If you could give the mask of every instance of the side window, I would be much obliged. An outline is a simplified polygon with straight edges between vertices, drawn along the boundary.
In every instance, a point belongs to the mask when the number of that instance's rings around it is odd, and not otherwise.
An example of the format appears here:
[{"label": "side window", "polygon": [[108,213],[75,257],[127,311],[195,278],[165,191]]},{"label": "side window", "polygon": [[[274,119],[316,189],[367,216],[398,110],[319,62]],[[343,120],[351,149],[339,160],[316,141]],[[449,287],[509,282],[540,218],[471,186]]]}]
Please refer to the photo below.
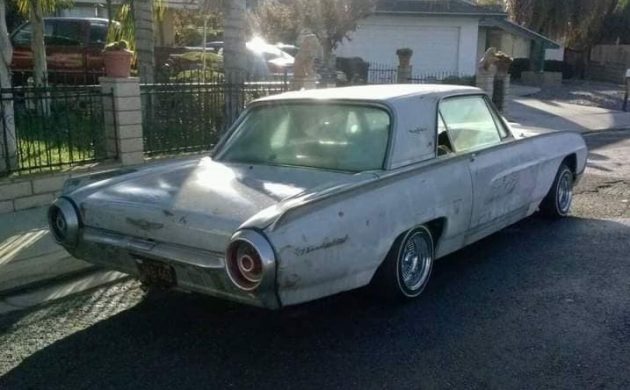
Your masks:
[{"label": "side window", "polygon": [[50,35],[46,30],[46,44],[64,46],[80,46],[83,42],[82,25],[80,22],[59,20],[54,23],[54,27]]},{"label": "side window", "polygon": [[447,130],[450,141],[455,152],[462,152],[496,144],[501,143],[501,137],[495,119],[486,102],[482,96],[463,96],[445,99],[441,102],[439,110]]},{"label": "side window", "polygon": [[20,28],[14,35],[12,41],[13,45],[17,47],[22,46],[30,46],[31,38],[31,24],[27,23]]},{"label": "side window", "polygon": [[442,114],[438,113],[438,119],[437,134],[438,144],[437,148],[438,156],[447,155],[453,153],[453,148],[450,141],[449,136],[447,132],[447,128],[441,115]]},{"label": "side window", "polygon": [[90,29],[89,44],[91,45],[104,46],[106,42],[107,38],[107,25],[95,24],[91,24]]},{"label": "side window", "polygon": [[492,115],[494,119],[500,134],[501,138],[505,138],[509,136],[510,134],[496,110],[491,107],[489,107]]},{"label": "side window", "polygon": [[[25,46],[30,47],[31,43],[32,27],[30,23],[27,23],[21,28],[17,31],[13,37],[12,42],[14,46]],[[54,24],[50,20],[46,20],[44,26],[44,35],[45,43],[48,44],[50,38],[53,34]]]}]

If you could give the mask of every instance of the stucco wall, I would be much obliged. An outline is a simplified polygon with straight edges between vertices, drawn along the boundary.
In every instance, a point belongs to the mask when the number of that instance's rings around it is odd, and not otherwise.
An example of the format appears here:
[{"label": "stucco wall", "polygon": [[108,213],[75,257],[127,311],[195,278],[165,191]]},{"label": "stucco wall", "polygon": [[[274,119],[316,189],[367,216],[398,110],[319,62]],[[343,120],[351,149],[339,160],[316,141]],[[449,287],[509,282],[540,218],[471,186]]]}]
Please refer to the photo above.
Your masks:
[{"label": "stucco wall", "polygon": [[414,55],[411,62],[414,67],[414,73],[453,72],[468,75],[475,74],[476,67],[478,41],[479,19],[474,17],[434,17],[391,15],[373,15],[360,22],[356,31],[351,34],[351,41],[346,41],[337,48],[335,55],[342,57],[360,57],[369,62],[393,65],[397,65],[396,49],[406,47],[414,48]]},{"label": "stucco wall", "polygon": [[500,49],[510,55],[514,58],[530,58],[530,50],[531,40],[505,32],[501,35],[501,45]]},{"label": "stucco wall", "polygon": [[481,60],[481,59],[484,55],[487,48],[487,29],[483,28],[480,28],[478,33],[477,54],[477,61]]},{"label": "stucco wall", "polygon": [[545,53],[545,59],[548,60],[563,61],[564,59],[564,51],[565,53],[564,47],[560,47],[559,49],[546,49]]}]

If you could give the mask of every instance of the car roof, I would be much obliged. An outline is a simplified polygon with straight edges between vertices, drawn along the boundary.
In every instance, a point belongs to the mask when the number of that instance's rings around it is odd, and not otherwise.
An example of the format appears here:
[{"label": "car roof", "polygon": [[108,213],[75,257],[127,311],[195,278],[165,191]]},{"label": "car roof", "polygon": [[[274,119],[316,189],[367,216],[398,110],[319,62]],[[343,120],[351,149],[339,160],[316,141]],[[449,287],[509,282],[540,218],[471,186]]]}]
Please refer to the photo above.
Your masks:
[{"label": "car roof", "polygon": [[92,22],[103,23],[107,24],[108,23],[108,19],[103,18],[87,17],[44,17],[44,20],[48,20],[75,21],[87,21]]},{"label": "car roof", "polygon": [[391,101],[414,96],[432,96],[438,98],[459,94],[483,93],[481,89],[473,87],[465,86],[437,84],[389,84],[385,85],[373,85],[320,89],[316,89],[288,92],[263,98],[256,101],[293,100],[307,99],[324,100],[357,100],[382,102]]}]

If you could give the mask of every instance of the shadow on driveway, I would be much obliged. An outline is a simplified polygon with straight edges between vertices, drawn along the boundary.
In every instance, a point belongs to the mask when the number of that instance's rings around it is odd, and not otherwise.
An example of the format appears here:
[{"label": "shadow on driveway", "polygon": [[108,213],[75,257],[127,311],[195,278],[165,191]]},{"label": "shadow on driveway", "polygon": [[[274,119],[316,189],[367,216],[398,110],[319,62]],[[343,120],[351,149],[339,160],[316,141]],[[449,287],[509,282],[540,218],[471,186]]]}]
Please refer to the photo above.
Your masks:
[{"label": "shadow on driveway", "polygon": [[630,223],[572,218],[551,222],[534,216],[439,262],[427,291],[419,300],[401,306],[380,303],[365,291],[350,292],[276,313],[225,303],[192,294],[162,293],[145,298],[141,303],[36,352],[0,379],[0,388],[149,388],[153,389],[224,388],[482,388],[591,388],[595,387],[628,388],[630,384],[630,264]]}]

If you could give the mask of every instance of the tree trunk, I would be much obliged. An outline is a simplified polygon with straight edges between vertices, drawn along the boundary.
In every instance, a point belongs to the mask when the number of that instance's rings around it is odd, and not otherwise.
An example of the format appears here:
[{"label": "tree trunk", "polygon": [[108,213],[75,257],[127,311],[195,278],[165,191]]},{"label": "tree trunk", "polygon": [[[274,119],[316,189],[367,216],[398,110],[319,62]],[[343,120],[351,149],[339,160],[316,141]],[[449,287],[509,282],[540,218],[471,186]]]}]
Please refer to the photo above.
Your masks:
[{"label": "tree trunk", "polygon": [[224,42],[223,62],[226,86],[224,94],[225,102],[225,109],[224,128],[226,129],[236,118],[242,109],[244,102],[242,98],[242,89],[246,76],[246,51],[245,42],[246,20],[246,0],[223,0],[224,30],[223,36]]},{"label": "tree trunk", "polygon": [[153,0],[132,0],[132,7],[135,24],[135,37],[136,43],[137,65],[141,83],[153,83],[155,79],[154,76],[155,67],[154,46],[154,27]]},{"label": "tree trunk", "polygon": [[106,0],[107,17],[108,21],[108,34],[109,34],[114,16],[113,13],[114,12],[113,9],[112,0]]},{"label": "tree trunk", "polygon": [[48,77],[47,72],[47,62],[44,38],[44,23],[42,6],[40,0],[30,0],[30,19],[32,31],[31,40],[31,48],[33,55],[33,80],[36,87],[43,87],[46,85]]},{"label": "tree trunk", "polygon": [[[1,93],[0,116],[0,175],[9,172],[17,167],[17,147],[14,118],[14,113],[12,93]],[[5,0],[0,0],[0,88],[11,88],[11,81],[10,66],[13,52],[6,24],[6,17]]]},{"label": "tree trunk", "polygon": [[321,49],[322,62],[318,71],[322,74],[322,78],[324,82],[328,83],[332,83],[336,82],[336,67],[335,60],[333,54],[333,42],[329,39],[323,38],[325,39],[320,39]]}]

